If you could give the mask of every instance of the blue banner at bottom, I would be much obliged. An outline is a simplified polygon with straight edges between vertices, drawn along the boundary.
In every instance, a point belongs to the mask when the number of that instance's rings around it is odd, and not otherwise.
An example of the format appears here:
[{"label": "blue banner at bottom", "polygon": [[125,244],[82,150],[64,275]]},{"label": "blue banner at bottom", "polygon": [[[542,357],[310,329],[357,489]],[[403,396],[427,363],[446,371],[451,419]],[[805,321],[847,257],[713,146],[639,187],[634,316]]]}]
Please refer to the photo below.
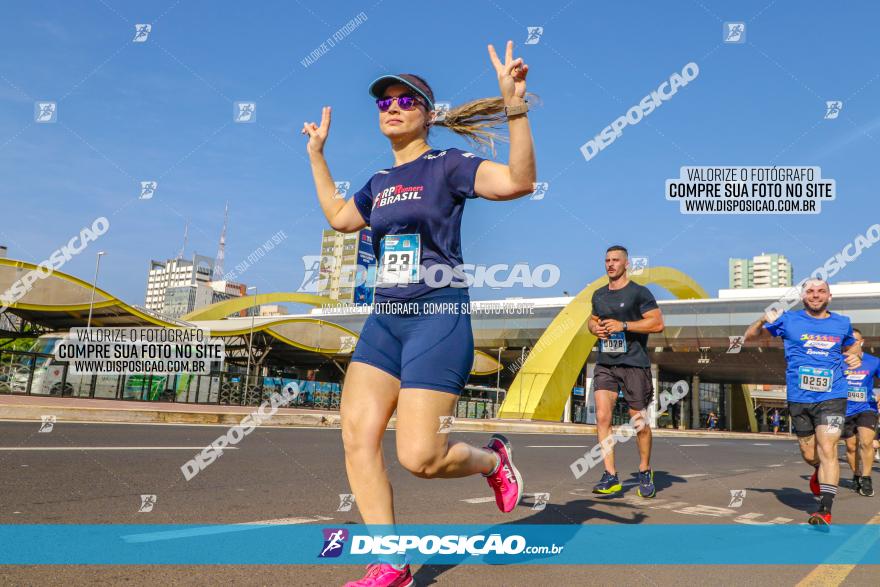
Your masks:
[{"label": "blue banner at bottom", "polygon": [[836,525],[827,527],[767,525],[539,525],[535,524],[475,525],[399,525],[395,526],[246,524],[214,525],[37,525],[0,525],[0,564],[56,564],[243,565],[364,564],[378,560],[405,560],[414,564],[451,565],[468,564],[661,565],[880,564],[880,525]]}]

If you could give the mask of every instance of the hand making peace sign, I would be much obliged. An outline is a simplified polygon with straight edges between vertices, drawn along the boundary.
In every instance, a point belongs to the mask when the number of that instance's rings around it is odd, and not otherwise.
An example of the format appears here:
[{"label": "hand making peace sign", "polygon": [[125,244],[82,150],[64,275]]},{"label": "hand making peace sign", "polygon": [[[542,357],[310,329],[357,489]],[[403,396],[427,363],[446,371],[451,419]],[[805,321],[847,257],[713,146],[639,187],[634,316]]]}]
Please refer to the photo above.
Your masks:
[{"label": "hand making peace sign", "polygon": [[497,73],[501,94],[506,105],[515,105],[524,100],[526,89],[526,78],[529,66],[524,63],[522,58],[513,59],[513,41],[509,40],[506,45],[505,60],[503,65],[500,61],[493,45],[488,45],[490,59]]},{"label": "hand making peace sign", "polygon": [[322,114],[320,127],[313,122],[309,123],[304,122],[301,134],[307,134],[309,138],[307,145],[307,151],[309,154],[322,152],[329,133],[331,118],[331,107],[327,106],[322,108]]}]

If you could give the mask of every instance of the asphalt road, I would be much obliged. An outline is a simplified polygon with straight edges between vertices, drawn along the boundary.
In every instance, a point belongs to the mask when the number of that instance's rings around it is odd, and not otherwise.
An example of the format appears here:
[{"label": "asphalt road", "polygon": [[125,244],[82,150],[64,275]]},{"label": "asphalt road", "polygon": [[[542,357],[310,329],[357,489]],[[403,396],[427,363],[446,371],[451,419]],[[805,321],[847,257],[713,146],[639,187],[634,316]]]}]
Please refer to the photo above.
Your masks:
[{"label": "asphalt road", "polygon": [[[51,432],[39,432],[40,423],[0,422],[0,524],[144,524],[239,523],[292,518],[326,524],[361,523],[356,511],[339,512],[339,494],[348,493],[339,430],[276,428],[258,429],[189,482],[184,479],[179,466],[227,429],[217,426],[56,423]],[[484,479],[424,480],[416,478],[396,464],[392,431],[386,438],[386,460],[393,485],[399,523],[416,524],[492,524],[518,522],[556,524],[719,524],[745,520],[783,524],[801,524],[815,503],[807,488],[808,467],[801,462],[795,441],[655,438],[654,463],[658,496],[650,501],[635,496],[636,449],[634,442],[618,447],[618,469],[626,485],[623,497],[597,499],[589,490],[602,473],[599,467],[576,481],[568,465],[595,444],[595,437],[512,433],[517,465],[523,473],[526,497],[512,515],[499,513]],[[823,584],[877,585],[880,566],[845,568],[741,565],[720,567],[690,565],[558,566],[554,565],[414,567],[417,585],[456,585],[617,584],[666,585],[684,583],[728,585],[795,585],[807,576]],[[339,585],[362,574],[362,568],[347,566],[10,566],[0,567],[0,584],[116,584],[215,585],[221,582],[252,585]],[[880,514],[880,497],[864,498],[848,490],[848,472],[834,507],[835,524],[863,524]],[[533,509],[532,493],[550,493],[549,502],[541,512]],[[484,445],[486,434],[460,433],[453,437]],[[157,496],[152,512],[140,512],[143,493]],[[731,490],[746,490],[742,504],[731,508]],[[624,548],[651,548],[657,545],[620,545]]]}]

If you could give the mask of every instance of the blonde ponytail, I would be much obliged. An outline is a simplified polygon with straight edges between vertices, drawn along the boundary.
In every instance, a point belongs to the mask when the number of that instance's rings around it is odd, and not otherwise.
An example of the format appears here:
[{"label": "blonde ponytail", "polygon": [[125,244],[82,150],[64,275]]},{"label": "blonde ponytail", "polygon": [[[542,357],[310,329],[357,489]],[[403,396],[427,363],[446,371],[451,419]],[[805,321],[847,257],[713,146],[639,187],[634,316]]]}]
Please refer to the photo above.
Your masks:
[{"label": "blonde ponytail", "polygon": [[[504,131],[492,129],[506,128],[507,119],[504,113],[504,102],[502,97],[493,97],[474,100],[453,108],[445,112],[444,116],[430,125],[443,127],[469,140],[480,150],[488,149],[494,158],[496,154],[495,142],[509,142],[509,137]],[[537,95],[528,93],[529,103],[537,102]]]}]

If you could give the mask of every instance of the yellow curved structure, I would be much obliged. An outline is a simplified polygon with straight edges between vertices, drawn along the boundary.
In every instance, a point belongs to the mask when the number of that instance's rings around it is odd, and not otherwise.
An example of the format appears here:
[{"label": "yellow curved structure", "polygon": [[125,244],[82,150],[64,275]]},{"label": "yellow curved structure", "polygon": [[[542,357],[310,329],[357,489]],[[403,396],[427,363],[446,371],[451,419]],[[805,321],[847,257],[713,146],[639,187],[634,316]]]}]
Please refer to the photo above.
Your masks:
[{"label": "yellow curved structure", "polygon": [[225,337],[246,336],[250,333],[263,332],[284,343],[293,347],[325,355],[347,354],[352,351],[359,335],[352,330],[331,322],[317,318],[301,317],[273,317],[269,319],[265,318],[258,319],[252,328],[247,320],[232,321],[228,320],[206,321],[195,321],[194,325],[207,329],[212,337]]},{"label": "yellow curved structure", "polygon": [[[94,311],[109,308],[120,314],[130,314],[150,324],[170,328],[176,328],[180,325],[132,306],[100,288],[94,288],[94,304],[91,303],[93,285],[74,276],[55,270],[49,275],[39,278],[29,290],[18,300],[9,304],[9,308],[21,313],[36,312],[49,312],[78,318],[88,312],[90,304]],[[0,258],[0,293],[7,291],[27,273],[38,269],[37,265],[19,260]],[[96,318],[93,323],[101,326],[101,320]]]},{"label": "yellow curved structure", "polygon": [[487,375],[494,374],[503,369],[503,367],[496,358],[489,354],[476,348],[474,354],[474,360],[472,369],[470,373],[472,375]]},{"label": "yellow curved structure", "polygon": [[[91,323],[98,326],[145,323],[168,328],[177,328],[187,325],[128,304],[100,288],[92,288],[92,284],[69,274],[56,270],[49,275],[39,278],[22,297],[9,305],[10,310],[29,319],[54,323],[59,330],[82,324],[91,306],[95,314]],[[344,327],[317,317],[254,317],[253,332],[263,332],[292,347],[329,356],[351,354],[359,337],[357,333]],[[257,305],[272,303],[300,303],[313,306],[329,306],[340,305],[336,301],[316,295],[296,292],[276,292],[227,300],[193,311],[180,319],[192,325],[209,330],[211,336],[222,337],[246,336],[252,330],[250,321],[223,320],[228,316]],[[37,269],[37,265],[19,260],[0,258],[0,294],[8,290],[27,273]],[[502,366],[490,355],[476,349],[471,374],[476,375],[488,375],[501,370]],[[109,315],[101,315],[100,310],[105,310]]]},{"label": "yellow curved structure", "polygon": [[[296,339],[294,335],[299,333],[298,326],[302,326],[304,322],[313,319],[300,319],[286,322],[287,329],[270,328],[265,331],[274,338],[283,342],[288,345],[305,350],[326,355],[343,354],[351,354],[358,338],[357,333],[335,324],[320,320],[313,320],[313,323],[318,325],[321,330],[325,326],[332,332],[328,333],[318,331],[318,337],[310,344]],[[330,344],[324,339],[329,339]]]},{"label": "yellow curved structure", "polygon": [[184,315],[182,319],[187,321],[198,320],[213,320],[222,319],[233,314],[259,305],[273,303],[300,303],[315,306],[333,306],[341,304],[337,301],[317,295],[297,292],[278,292],[274,293],[260,294],[254,296],[246,296],[234,298],[215,303]]},{"label": "yellow curved structure", "polygon": [[[596,341],[596,337],[589,330],[587,324],[592,311],[591,300],[594,292],[607,283],[607,278],[603,277],[594,281],[580,292],[556,317],[538,341],[512,383],[498,414],[500,418],[529,419],[559,421],[570,393]],[[647,268],[639,275],[630,276],[631,280],[643,285],[658,284],[680,299],[708,298],[708,294],[692,279],[680,271],[667,267]]]}]

